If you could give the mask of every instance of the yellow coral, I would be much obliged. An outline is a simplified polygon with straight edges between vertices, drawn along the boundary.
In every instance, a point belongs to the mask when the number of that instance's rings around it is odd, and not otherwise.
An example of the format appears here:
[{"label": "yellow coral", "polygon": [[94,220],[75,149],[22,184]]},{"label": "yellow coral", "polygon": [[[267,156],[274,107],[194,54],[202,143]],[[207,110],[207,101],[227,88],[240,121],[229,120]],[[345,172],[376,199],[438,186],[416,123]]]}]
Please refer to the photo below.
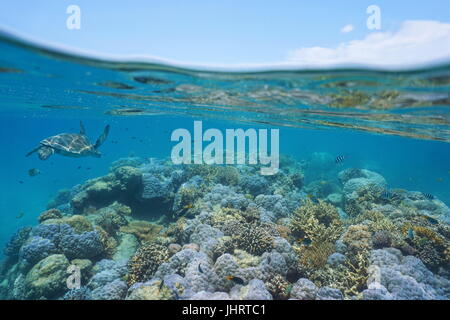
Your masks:
[{"label": "yellow coral", "polygon": [[335,207],[321,200],[319,200],[317,204],[312,202],[310,199],[306,199],[301,207],[295,211],[291,221],[291,230],[300,238],[306,237],[313,242],[333,242],[338,239],[342,231],[342,223],[339,218],[339,215]]},{"label": "yellow coral", "polygon": [[325,266],[327,262],[328,257],[335,251],[335,247],[333,243],[329,242],[315,242],[309,246],[305,246],[295,247],[294,245],[294,249],[299,256],[299,265],[301,270],[308,273],[321,268]]}]

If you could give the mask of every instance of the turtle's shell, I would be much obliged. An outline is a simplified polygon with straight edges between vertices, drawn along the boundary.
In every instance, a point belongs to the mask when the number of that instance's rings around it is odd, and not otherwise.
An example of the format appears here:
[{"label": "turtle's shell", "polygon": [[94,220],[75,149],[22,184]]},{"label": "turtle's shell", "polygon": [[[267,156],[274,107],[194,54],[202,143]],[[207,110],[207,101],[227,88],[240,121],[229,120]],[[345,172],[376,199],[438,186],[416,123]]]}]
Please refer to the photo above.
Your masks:
[{"label": "turtle's shell", "polygon": [[41,141],[41,145],[47,146],[53,148],[56,152],[74,156],[87,154],[92,151],[92,146],[88,139],[85,135],[72,133],[63,133],[45,139]]}]

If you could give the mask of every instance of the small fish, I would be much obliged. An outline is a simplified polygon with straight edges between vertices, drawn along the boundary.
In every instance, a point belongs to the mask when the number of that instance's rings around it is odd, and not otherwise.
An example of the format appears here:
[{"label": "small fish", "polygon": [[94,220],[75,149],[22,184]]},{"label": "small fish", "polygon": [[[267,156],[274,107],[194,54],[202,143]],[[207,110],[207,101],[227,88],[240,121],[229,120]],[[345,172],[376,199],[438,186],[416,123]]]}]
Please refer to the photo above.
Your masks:
[{"label": "small fish", "polygon": [[18,181],[19,184],[23,184],[25,182],[21,180]]},{"label": "small fish", "polygon": [[188,204],[183,207],[183,210],[186,210],[191,209],[195,206],[191,203],[189,204]]},{"label": "small fish", "polygon": [[408,231],[408,238],[412,240],[414,239],[414,231],[411,227]]},{"label": "small fish", "polygon": [[340,155],[336,157],[335,162],[336,164],[344,162],[344,160],[347,158],[343,155]]},{"label": "small fish", "polygon": [[312,241],[311,239],[307,238],[300,238],[298,241],[299,243],[307,246],[311,245]]},{"label": "small fish", "polygon": [[40,174],[40,170],[36,168],[33,168],[28,170],[28,175],[31,177],[33,177]]},{"label": "small fish", "polygon": [[423,218],[429,222],[430,223],[435,225],[439,223],[438,220],[437,220],[434,218],[426,215],[422,215],[422,219]]},{"label": "small fish", "polygon": [[392,197],[392,193],[387,189],[383,191],[381,195],[381,198],[387,200],[391,199]]},{"label": "small fish", "polygon": [[233,276],[229,275],[231,276],[226,276],[225,279],[228,280],[232,281],[237,284],[242,285],[244,284],[244,280],[242,278],[235,276]]},{"label": "small fish", "polygon": [[18,215],[17,214],[16,219],[20,219],[24,217],[25,213],[22,211],[20,211]]},{"label": "small fish", "polygon": [[291,292],[293,287],[293,284],[289,284],[285,290],[285,293],[288,295],[290,295]]},{"label": "small fish", "polygon": [[77,168],[78,170],[82,168],[82,166],[78,166]]},{"label": "small fish", "polygon": [[318,203],[318,198],[314,195],[312,194],[308,194],[307,197],[314,203]]},{"label": "small fish", "polygon": [[91,170],[91,167],[87,167],[86,170]]},{"label": "small fish", "polygon": [[201,265],[199,262],[198,266],[198,270],[200,273],[204,273],[201,267]]},{"label": "small fish", "polygon": [[433,200],[434,198],[434,196],[432,194],[428,193],[422,193],[425,198],[429,200]]},{"label": "small fish", "polygon": [[164,284],[164,280],[161,280],[159,287],[159,290],[161,290]]},{"label": "small fish", "polygon": [[438,182],[442,182],[445,180],[441,177],[440,177],[435,180]]},{"label": "small fish", "polygon": [[450,171],[448,171],[448,174],[450,174]]}]

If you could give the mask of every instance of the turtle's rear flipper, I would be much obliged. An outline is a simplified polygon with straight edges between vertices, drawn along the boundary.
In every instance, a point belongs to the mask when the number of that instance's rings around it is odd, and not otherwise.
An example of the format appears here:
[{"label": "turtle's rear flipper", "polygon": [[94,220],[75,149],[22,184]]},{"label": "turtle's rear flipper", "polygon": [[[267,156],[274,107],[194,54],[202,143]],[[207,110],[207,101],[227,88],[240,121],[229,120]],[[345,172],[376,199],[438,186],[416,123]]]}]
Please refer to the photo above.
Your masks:
[{"label": "turtle's rear flipper", "polygon": [[107,125],[104,130],[104,131],[100,137],[97,140],[94,146],[95,149],[98,149],[103,143],[106,140],[109,133],[110,127],[111,126]]},{"label": "turtle's rear flipper", "polygon": [[39,150],[41,146],[39,146],[35,148],[26,154],[25,156],[28,157],[35,152]]},{"label": "turtle's rear flipper", "polygon": [[84,125],[82,121],[80,121],[80,133],[81,135],[85,135],[86,133]]}]

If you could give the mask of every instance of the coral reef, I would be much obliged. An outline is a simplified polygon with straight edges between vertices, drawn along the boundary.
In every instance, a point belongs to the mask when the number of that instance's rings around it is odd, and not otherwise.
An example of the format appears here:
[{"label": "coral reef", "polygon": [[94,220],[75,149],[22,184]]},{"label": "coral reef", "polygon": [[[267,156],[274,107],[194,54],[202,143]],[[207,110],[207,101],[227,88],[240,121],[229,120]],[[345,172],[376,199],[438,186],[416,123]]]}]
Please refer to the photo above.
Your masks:
[{"label": "coral reef", "polygon": [[[427,196],[421,192],[387,188],[387,180],[376,172],[361,168],[340,169],[333,157],[326,153],[315,153],[301,161],[283,155],[278,174],[271,176],[260,176],[258,166],[174,165],[167,159],[122,158],[113,163],[107,175],[89,180],[70,189],[60,191],[38,218],[38,226],[20,228],[3,249],[6,257],[0,266],[0,299],[125,300],[271,300],[323,300],[450,299],[450,245],[449,208],[436,197]],[[69,289],[66,282],[68,266],[77,267],[81,273],[81,288]]]}]

